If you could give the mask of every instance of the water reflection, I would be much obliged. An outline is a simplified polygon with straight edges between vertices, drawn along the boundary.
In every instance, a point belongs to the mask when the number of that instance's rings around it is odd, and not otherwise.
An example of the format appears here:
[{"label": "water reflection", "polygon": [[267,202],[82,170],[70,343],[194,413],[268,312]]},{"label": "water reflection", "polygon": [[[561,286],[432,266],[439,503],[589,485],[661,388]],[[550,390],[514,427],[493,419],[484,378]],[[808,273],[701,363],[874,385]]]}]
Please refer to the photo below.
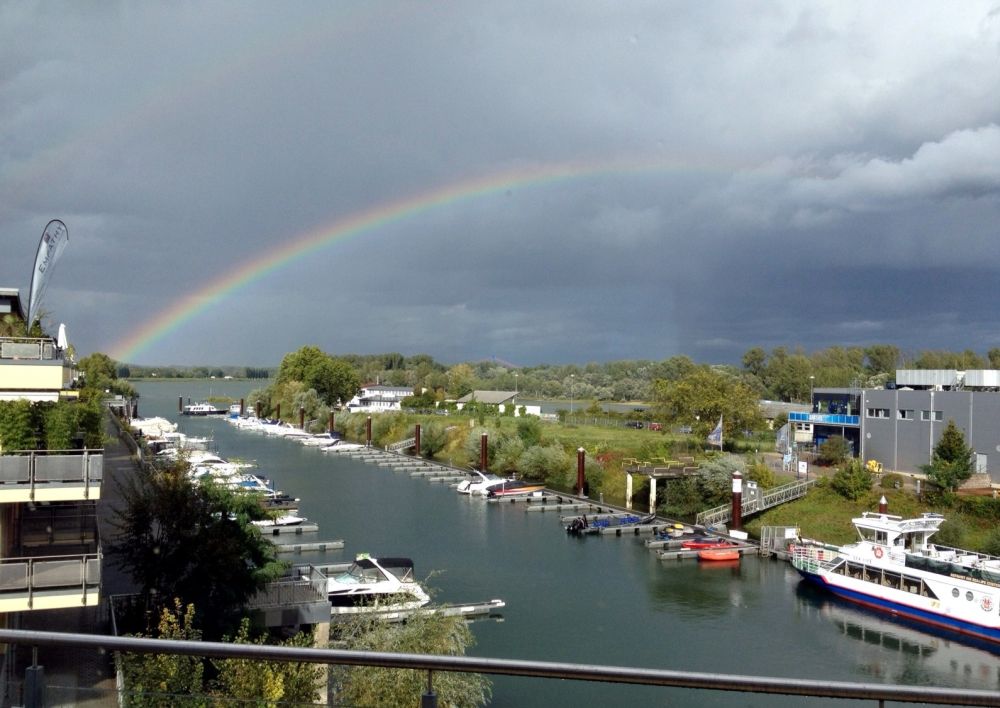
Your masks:
[{"label": "water reflection", "polygon": [[925,625],[875,612],[832,596],[802,580],[796,590],[796,599],[800,612],[817,614],[842,637],[853,640],[860,645],[855,657],[856,667],[859,672],[878,679],[903,684],[945,685],[981,689],[1000,689],[1000,665],[997,660],[1000,647],[955,633],[929,628]]}]

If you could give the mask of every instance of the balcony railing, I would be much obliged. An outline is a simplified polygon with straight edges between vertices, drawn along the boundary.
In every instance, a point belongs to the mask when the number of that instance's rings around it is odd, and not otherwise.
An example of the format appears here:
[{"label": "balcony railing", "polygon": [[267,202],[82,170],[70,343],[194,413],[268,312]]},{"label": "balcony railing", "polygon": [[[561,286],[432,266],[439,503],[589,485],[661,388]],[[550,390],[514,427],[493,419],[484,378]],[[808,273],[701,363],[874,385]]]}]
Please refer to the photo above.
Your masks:
[{"label": "balcony railing", "polygon": [[0,359],[21,360],[38,360],[42,361],[53,360],[59,360],[63,358],[62,351],[58,347],[55,340],[47,338],[0,337]]},{"label": "balcony railing", "polygon": [[27,607],[32,608],[37,593],[62,590],[81,593],[81,604],[89,604],[86,600],[88,593],[96,598],[99,591],[101,575],[101,553],[75,555],[9,558],[0,561],[0,601],[13,596],[21,597],[27,595]]},{"label": "balcony railing", "polygon": [[807,422],[817,424],[860,426],[860,416],[856,415],[832,414],[828,414],[801,412],[790,412],[787,419],[792,422]]},{"label": "balcony railing", "polygon": [[0,455],[0,494],[11,489],[28,488],[28,500],[34,501],[39,490],[58,491],[58,487],[70,484],[83,484],[83,499],[90,499],[94,490],[93,498],[97,498],[103,477],[103,450],[50,450],[45,452],[33,451],[23,451]]}]

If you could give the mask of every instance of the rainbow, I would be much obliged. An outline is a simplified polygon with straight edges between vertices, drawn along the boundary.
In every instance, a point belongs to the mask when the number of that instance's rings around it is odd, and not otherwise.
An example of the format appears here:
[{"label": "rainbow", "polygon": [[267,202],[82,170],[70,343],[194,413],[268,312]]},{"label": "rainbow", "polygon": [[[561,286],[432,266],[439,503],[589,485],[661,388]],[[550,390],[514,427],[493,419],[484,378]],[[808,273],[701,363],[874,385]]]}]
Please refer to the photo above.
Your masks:
[{"label": "rainbow", "polygon": [[[109,356],[118,361],[134,363],[137,356],[165,337],[199,316],[220,301],[264,276],[342,240],[378,229],[457,202],[471,200],[517,188],[536,187],[573,178],[592,177],[604,174],[628,174],[659,173],[681,170],[688,172],[694,169],[690,163],[639,162],[631,160],[597,163],[573,162],[537,165],[492,173],[438,187],[434,189],[375,206],[343,217],[290,239],[279,239],[282,245],[274,247],[239,265],[204,288],[181,298],[145,322],[110,348]],[[718,166],[709,171],[719,172]]]}]

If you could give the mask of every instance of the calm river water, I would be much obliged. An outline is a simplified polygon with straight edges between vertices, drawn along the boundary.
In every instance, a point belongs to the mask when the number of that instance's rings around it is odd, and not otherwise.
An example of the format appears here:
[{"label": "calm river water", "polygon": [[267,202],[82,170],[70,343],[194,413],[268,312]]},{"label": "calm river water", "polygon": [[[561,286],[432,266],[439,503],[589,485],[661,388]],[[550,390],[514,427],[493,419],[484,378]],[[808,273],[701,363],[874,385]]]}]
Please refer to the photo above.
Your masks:
[{"label": "calm river water", "polygon": [[[506,603],[503,620],[478,620],[471,625],[477,642],[468,655],[816,679],[1000,689],[1000,665],[995,654],[861,611],[813,592],[786,563],[746,556],[738,566],[715,567],[695,562],[661,562],[638,538],[569,537],[560,526],[557,513],[529,513],[518,505],[492,505],[456,494],[451,488],[286,441],[238,430],[221,419],[185,418],[177,413],[178,397],[198,402],[212,395],[242,397],[254,386],[240,381],[138,383],[140,415],[177,419],[183,432],[214,435],[216,450],[224,457],[254,460],[279,489],[301,498],[300,514],[319,524],[318,540],[343,539],[345,550],[297,557],[294,562],[340,563],[360,552],[411,557],[438,602],[465,602],[502,598]],[[841,705],[845,702],[534,679],[494,677],[493,706],[631,705],[764,706]]]}]

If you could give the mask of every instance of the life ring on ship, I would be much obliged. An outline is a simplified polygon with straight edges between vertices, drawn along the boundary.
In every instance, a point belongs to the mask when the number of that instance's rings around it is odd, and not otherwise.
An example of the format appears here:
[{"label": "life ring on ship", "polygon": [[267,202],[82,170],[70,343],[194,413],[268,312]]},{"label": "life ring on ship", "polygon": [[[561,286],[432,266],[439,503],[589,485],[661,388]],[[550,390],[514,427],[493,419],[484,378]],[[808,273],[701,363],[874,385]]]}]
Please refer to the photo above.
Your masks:
[{"label": "life ring on ship", "polygon": [[881,547],[877,546],[873,548],[873,551],[875,558],[880,559],[883,555],[883,551]]},{"label": "life ring on ship", "polygon": [[991,597],[985,595],[981,600],[981,607],[984,611],[988,612],[992,610],[993,603]]}]

